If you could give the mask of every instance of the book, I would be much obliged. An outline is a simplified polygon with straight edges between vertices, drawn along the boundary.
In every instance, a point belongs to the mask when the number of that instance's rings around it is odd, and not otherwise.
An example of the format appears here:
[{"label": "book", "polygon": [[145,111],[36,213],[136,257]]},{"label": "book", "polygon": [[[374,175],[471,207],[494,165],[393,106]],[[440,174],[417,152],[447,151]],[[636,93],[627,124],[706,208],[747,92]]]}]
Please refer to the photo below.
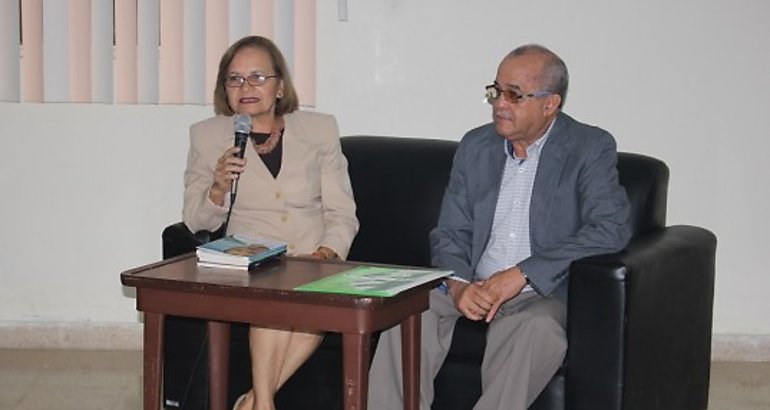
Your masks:
[{"label": "book", "polygon": [[444,270],[424,269],[393,268],[369,266],[360,266],[296,287],[295,290],[313,292],[337,293],[368,296],[391,297],[403,291],[436,279],[451,276],[453,272]]},{"label": "book", "polygon": [[287,248],[285,243],[264,238],[250,237],[238,235],[231,235],[200,245],[196,248],[196,252],[199,266],[219,267],[241,269],[247,269],[260,263],[268,259],[279,256],[285,253]]}]

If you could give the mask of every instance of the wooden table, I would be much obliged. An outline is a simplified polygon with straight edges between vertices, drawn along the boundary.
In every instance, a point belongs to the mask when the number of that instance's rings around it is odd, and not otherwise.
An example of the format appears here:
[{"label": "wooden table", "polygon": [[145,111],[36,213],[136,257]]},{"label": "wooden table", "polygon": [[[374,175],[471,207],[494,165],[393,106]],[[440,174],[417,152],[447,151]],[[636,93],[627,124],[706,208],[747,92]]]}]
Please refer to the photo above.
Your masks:
[{"label": "wooden table", "polygon": [[194,253],[130,270],[121,274],[122,285],[136,288],[138,310],[144,312],[144,410],[160,410],[163,327],[165,314],[208,319],[211,410],[226,410],[230,328],[230,322],[245,322],[261,326],[294,327],[342,333],[343,347],[343,390],[345,410],[366,409],[371,333],[400,323],[402,327],[403,367],[405,409],[419,410],[420,313],[428,308],[428,291],[438,283],[438,279],[388,298],[293,291],[295,287],[351,268],[359,264],[346,262],[330,262],[304,258],[284,257],[277,261],[269,262],[249,271],[199,267]]}]

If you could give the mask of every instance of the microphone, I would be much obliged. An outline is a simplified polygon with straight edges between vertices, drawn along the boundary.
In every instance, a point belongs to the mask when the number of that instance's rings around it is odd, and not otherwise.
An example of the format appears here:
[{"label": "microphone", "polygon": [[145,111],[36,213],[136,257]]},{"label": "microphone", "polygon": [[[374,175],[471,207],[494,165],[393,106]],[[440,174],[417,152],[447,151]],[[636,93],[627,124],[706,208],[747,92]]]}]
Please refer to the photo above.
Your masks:
[{"label": "microphone", "polygon": [[[234,146],[239,147],[240,151],[235,155],[240,159],[244,158],[247,143],[251,129],[251,116],[244,114],[239,114],[234,117],[234,127],[235,131]],[[231,203],[234,201],[240,174],[237,174],[231,185]]]}]

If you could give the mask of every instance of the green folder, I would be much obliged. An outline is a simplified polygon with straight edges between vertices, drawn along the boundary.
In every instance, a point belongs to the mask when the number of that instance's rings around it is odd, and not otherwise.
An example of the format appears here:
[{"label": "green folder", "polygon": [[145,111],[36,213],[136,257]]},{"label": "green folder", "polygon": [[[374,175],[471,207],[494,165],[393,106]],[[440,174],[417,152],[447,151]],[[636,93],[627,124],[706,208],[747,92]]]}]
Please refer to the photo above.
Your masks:
[{"label": "green folder", "polygon": [[294,290],[313,292],[334,293],[368,296],[388,297],[393,296],[403,291],[420,285],[438,278],[452,276],[452,271],[425,269],[392,268],[368,266],[359,266],[300,286]]}]

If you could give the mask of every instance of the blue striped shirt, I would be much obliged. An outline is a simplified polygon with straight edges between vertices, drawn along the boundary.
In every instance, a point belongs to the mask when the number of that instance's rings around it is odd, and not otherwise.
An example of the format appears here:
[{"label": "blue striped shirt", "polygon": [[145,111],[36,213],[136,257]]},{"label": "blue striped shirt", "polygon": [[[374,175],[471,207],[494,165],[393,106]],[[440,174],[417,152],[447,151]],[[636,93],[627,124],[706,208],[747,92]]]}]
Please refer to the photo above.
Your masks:
[{"label": "blue striped shirt", "polygon": [[[529,213],[532,190],[538,166],[541,151],[553,126],[553,121],[545,134],[527,147],[527,157],[524,159],[516,158],[510,141],[504,140],[504,148],[506,155],[506,161],[489,241],[476,269],[475,275],[476,279],[486,279],[498,272],[514,266],[531,255],[529,228]],[[523,291],[532,290],[531,286],[527,285]]]}]

